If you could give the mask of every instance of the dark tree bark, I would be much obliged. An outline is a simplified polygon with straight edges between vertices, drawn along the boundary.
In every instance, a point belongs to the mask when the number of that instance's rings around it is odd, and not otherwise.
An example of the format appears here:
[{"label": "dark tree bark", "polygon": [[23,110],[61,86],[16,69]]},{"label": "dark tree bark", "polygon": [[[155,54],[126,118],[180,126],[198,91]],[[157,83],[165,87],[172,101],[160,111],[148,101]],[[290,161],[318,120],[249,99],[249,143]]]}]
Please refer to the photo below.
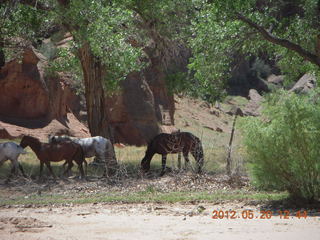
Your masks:
[{"label": "dark tree bark", "polygon": [[106,115],[104,99],[105,99],[104,91],[102,83],[103,76],[104,74],[103,67],[100,60],[93,55],[90,49],[89,44],[86,43],[78,50],[84,76],[85,94],[88,116],[88,123],[90,132],[92,136],[102,136],[106,137],[111,138],[111,133],[108,127],[108,120]]},{"label": "dark tree bark", "polygon": [[[104,90],[102,82],[104,77],[104,67],[100,59],[95,56],[92,52],[89,43],[81,41],[83,42],[78,42],[81,46],[78,51],[79,56],[83,72],[85,90],[85,94],[88,120],[89,129],[92,136],[100,136],[108,138],[113,144],[113,135],[109,124],[106,110]],[[108,172],[104,173],[110,176],[114,174],[117,168],[117,161],[114,153],[114,149],[112,144],[112,151],[114,155],[114,158],[108,160],[107,164]],[[64,26],[71,32],[77,28],[76,23],[72,26],[68,23],[64,22]],[[69,8],[69,0],[58,0],[58,2],[62,7]],[[78,40],[74,37],[75,41]]]},{"label": "dark tree bark", "polygon": [[[109,123],[106,110],[105,100],[105,96],[102,82],[104,75],[104,68],[100,60],[96,57],[93,54],[88,43],[84,43],[78,51],[83,71],[85,90],[85,94],[87,110],[88,122],[90,132],[92,136],[102,136],[108,138],[113,144],[113,135]],[[107,164],[107,168],[108,172],[105,172],[108,176],[113,175],[117,169],[117,161],[114,153],[114,149],[112,149],[113,154],[114,158],[108,160]]]},{"label": "dark tree bark", "polygon": [[1,37],[0,35],[0,70],[5,64],[5,59],[4,48],[3,50],[4,46],[4,42],[2,38]]}]

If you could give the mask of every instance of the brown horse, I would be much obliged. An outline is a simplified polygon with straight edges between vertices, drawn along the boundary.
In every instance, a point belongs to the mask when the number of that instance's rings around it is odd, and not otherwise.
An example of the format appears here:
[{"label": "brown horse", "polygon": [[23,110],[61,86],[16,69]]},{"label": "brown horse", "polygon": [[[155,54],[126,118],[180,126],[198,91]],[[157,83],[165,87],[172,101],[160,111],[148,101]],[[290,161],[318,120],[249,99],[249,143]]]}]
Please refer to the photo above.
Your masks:
[{"label": "brown horse", "polygon": [[82,164],[85,160],[83,151],[80,145],[72,142],[56,143],[57,144],[47,143],[42,143],[36,138],[29,136],[24,136],[20,142],[20,146],[24,148],[28,146],[34,151],[40,161],[40,177],[41,179],[43,169],[43,165],[45,164],[54,178],[57,178],[53,172],[51,167],[50,162],[58,162],[64,160],[68,161],[68,167],[63,174],[66,174],[72,168],[73,164],[72,162],[73,160],[78,164],[80,172],[81,178],[85,177]]},{"label": "brown horse", "polygon": [[150,167],[150,163],[152,158],[156,153],[162,155],[162,166],[161,177],[165,173],[166,165],[166,160],[167,154],[176,153],[183,153],[184,158],[187,164],[189,161],[188,154],[190,151],[197,163],[198,173],[201,173],[204,160],[203,150],[201,142],[199,138],[188,132],[178,132],[170,134],[162,133],[153,138],[148,145],[145,155],[141,162],[141,167],[144,173],[145,172],[149,171]]}]

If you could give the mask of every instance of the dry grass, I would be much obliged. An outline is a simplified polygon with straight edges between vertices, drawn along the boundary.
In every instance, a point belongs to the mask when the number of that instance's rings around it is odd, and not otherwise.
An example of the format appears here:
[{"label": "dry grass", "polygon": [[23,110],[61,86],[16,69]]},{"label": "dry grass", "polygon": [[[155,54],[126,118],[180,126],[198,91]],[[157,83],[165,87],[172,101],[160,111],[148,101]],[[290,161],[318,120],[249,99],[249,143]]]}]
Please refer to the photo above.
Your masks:
[{"label": "dry grass", "polygon": [[[245,198],[247,194],[255,194],[248,185],[248,178],[244,177],[235,185],[229,182],[228,178],[225,174],[227,147],[229,140],[232,121],[233,117],[222,113],[218,116],[210,113],[211,107],[198,100],[179,99],[177,105],[175,126],[182,131],[190,132],[199,137],[202,142],[205,157],[204,170],[205,174],[200,176],[193,174],[191,170],[177,174],[177,154],[167,155],[167,166],[171,168],[173,172],[168,171],[164,177],[160,178],[159,174],[161,170],[161,155],[155,155],[151,162],[151,174],[141,179],[140,170],[140,163],[146,151],[146,146],[140,147],[128,146],[124,148],[115,148],[116,154],[120,168],[116,177],[110,180],[100,178],[103,172],[103,167],[88,166],[88,181],[83,182],[76,179],[59,179],[55,182],[49,179],[43,182],[35,181],[39,174],[39,161],[34,153],[30,148],[26,148],[28,154],[20,156],[19,160],[22,164],[29,179],[14,179],[9,183],[10,189],[5,182],[10,166],[9,162],[0,168],[0,195],[4,195],[1,201],[16,203],[20,201],[24,202],[26,194],[30,202],[37,201],[49,201],[52,197],[52,202],[61,201],[68,201],[73,202],[75,196],[89,202],[93,199],[99,198],[91,201],[144,201],[150,198],[151,201],[174,201],[187,201],[195,199],[210,201],[222,188],[224,192],[219,198]],[[236,130],[233,146],[232,157],[234,161],[233,170],[245,174],[243,160],[245,155],[241,142],[240,132]],[[57,176],[61,176],[63,171],[62,166],[63,162],[52,163],[53,170]],[[230,192],[241,188],[243,197],[239,197],[236,193]],[[195,161],[190,155],[191,167],[195,170]],[[77,167],[73,166],[73,175],[79,175]],[[49,175],[45,166],[44,176]],[[184,160],[182,156],[182,166],[184,166]],[[38,200],[28,197],[35,196]],[[87,159],[89,164],[93,159]],[[216,131],[218,127],[222,132]],[[14,142],[19,143],[19,138]],[[147,197],[143,192],[148,192]],[[44,197],[45,193],[49,197]]]},{"label": "dry grass", "polygon": [[[225,173],[227,150],[227,145],[229,141],[232,122],[233,117],[222,113],[218,116],[210,113],[212,107],[201,101],[193,99],[178,98],[176,103],[175,126],[182,131],[186,131],[192,133],[201,139],[203,146],[205,159],[204,168],[205,172],[210,174]],[[116,155],[122,169],[128,174],[133,174],[138,172],[140,168],[140,163],[145,153],[146,147],[139,147],[130,146],[123,148],[115,148]],[[239,131],[236,131],[232,151],[232,157],[234,162],[233,167],[234,171],[237,171],[245,175],[244,161],[245,153],[241,144],[241,136]],[[34,177],[39,174],[39,161],[33,151],[28,147],[26,149],[28,154],[20,156],[19,160],[25,169],[28,176]],[[155,155],[151,162],[151,170],[160,170],[161,166],[161,155]],[[168,155],[167,162],[167,166],[173,169],[177,169],[177,154]],[[226,99],[228,103],[221,105],[225,108],[230,107],[230,102],[233,104],[244,104],[244,98],[230,98]],[[99,176],[102,174],[102,169],[95,167],[88,167],[88,175]],[[9,170],[9,161],[0,168],[0,178],[4,178],[7,174]],[[58,163],[52,163],[54,172],[58,175],[62,172],[62,166],[63,162]],[[223,129],[223,132],[211,130],[217,127]],[[191,167],[194,167],[195,161],[191,155]],[[73,166],[73,172],[77,174],[78,172],[77,168]],[[14,142],[19,143],[19,139],[14,140]],[[94,159],[87,159],[88,163]],[[184,161],[182,157],[182,164],[184,167]],[[8,141],[2,139],[0,142]]]}]

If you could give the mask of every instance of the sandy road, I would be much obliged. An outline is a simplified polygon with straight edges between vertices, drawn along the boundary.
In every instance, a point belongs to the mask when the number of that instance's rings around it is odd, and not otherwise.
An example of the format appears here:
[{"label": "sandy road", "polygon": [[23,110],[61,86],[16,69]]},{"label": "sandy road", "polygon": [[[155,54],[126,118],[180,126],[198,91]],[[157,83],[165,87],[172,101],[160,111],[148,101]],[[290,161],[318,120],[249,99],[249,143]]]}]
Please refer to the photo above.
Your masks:
[{"label": "sandy road", "polygon": [[[147,205],[135,204],[110,205],[105,204],[89,204],[77,206],[57,207],[25,208],[21,207],[15,208],[0,208],[0,240],[7,240],[89,240],[94,239],[113,240],[128,239],[151,240],[155,239],[176,240],[235,239],[239,240],[246,239],[283,239],[287,240],[302,239],[320,239],[320,216],[314,217],[309,216],[305,219],[299,219],[292,215],[287,219],[282,219],[278,216],[274,216],[270,219],[245,219],[241,217],[236,219],[211,219],[212,211],[219,209],[227,210],[232,209],[239,214],[244,208],[232,205],[200,205],[206,209],[199,212],[199,206],[175,204],[171,205],[163,205],[151,204]],[[260,210],[246,205],[245,209],[253,209],[255,216],[260,216]]]}]

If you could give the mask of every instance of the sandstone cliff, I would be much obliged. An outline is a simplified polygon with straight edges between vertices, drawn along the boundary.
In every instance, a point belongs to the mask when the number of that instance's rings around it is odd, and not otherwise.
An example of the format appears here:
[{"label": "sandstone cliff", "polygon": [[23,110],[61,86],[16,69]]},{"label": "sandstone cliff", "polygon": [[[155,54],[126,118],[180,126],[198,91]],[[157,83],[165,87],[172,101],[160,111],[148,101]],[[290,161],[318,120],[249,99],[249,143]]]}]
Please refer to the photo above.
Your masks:
[{"label": "sandstone cliff", "polygon": [[[70,115],[73,113],[77,114],[80,110],[80,99],[71,88],[70,83],[67,76],[61,76],[49,77],[45,75],[46,64],[47,64],[45,57],[38,53],[34,48],[30,47],[25,50],[21,59],[15,59],[5,64],[0,71],[0,127],[6,128],[7,132],[15,137],[26,133],[40,137],[45,138],[47,133],[42,129],[47,127],[49,133],[70,133],[80,136],[88,136],[88,132],[85,126],[80,123],[75,117]],[[20,127],[20,134],[15,131]],[[27,131],[27,129],[33,129],[33,131]],[[55,125],[52,127],[48,126],[51,124]]]}]

